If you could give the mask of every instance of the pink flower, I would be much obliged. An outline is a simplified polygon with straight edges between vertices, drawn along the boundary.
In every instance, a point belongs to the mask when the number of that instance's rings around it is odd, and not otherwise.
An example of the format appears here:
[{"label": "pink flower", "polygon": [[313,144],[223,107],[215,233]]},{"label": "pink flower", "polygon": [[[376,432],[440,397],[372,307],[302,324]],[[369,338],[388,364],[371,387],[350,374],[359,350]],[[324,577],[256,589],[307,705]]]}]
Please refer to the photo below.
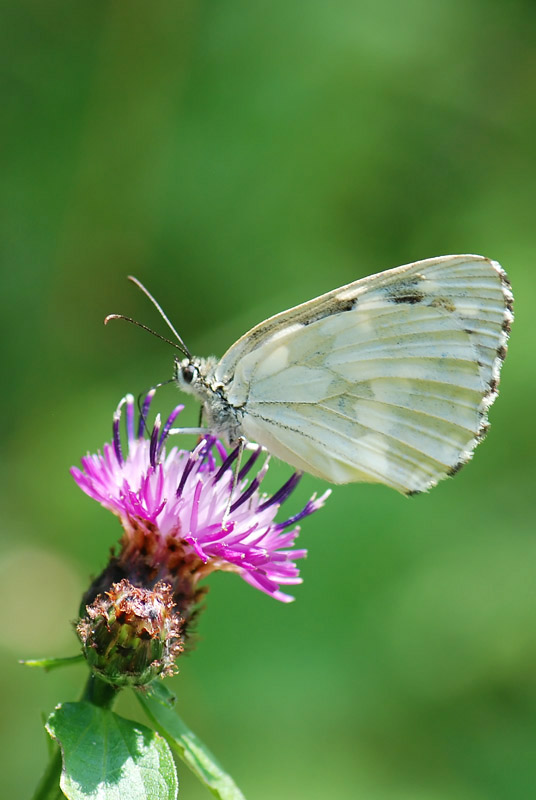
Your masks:
[{"label": "pink flower", "polygon": [[[102,452],[81,458],[82,470],[72,467],[71,474],[82,490],[118,516],[124,528],[120,563],[129,563],[131,576],[136,559],[141,557],[153,580],[175,577],[175,595],[190,595],[184,587],[185,579],[193,588],[204,575],[218,569],[236,572],[251,585],[281,601],[290,602],[293,598],[279,587],[301,583],[295,560],[307,555],[304,549],[293,549],[299,530],[296,523],[321,507],[330,491],[318,498],[314,495],[300,512],[282,522],[274,521],[279,508],[292,492],[302,476],[296,472],[272,497],[262,494],[259,488],[268,468],[268,457],[255,475],[253,468],[261,454],[261,447],[254,450],[240,469],[236,486],[232,490],[237,449],[228,454],[222,444],[213,436],[207,436],[190,452],[174,446],[167,453],[165,446],[168,433],[184,406],[177,406],[163,426],[158,415],[149,439],[145,437],[146,419],[154,393],[153,389],[146,396],[138,425],[135,430],[134,399],[131,394],[122,399],[114,415],[112,444],[105,444]],[[127,440],[124,452],[121,442],[119,423],[125,410]]]}]

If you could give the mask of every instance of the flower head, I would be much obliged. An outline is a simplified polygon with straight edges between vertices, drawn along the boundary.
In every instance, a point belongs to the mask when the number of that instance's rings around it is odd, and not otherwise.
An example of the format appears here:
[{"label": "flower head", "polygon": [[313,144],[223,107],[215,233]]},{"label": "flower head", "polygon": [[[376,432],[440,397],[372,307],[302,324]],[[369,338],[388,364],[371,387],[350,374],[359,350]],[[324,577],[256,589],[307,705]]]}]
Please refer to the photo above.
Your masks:
[{"label": "flower head", "polygon": [[[253,586],[281,601],[293,600],[279,587],[301,583],[295,560],[306,556],[306,550],[292,549],[300,528],[295,524],[322,506],[329,492],[318,498],[314,495],[300,512],[281,522],[274,521],[277,511],[299,482],[301,474],[296,472],[272,497],[262,494],[259,487],[268,469],[268,458],[252,478],[262,448],[255,449],[240,470],[235,484],[233,468],[239,449],[229,453],[214,436],[206,436],[191,452],[175,447],[165,451],[168,434],[183,406],[176,406],[163,426],[158,415],[149,437],[145,435],[147,414],[154,394],[154,389],[146,396],[137,426],[135,425],[134,398],[129,394],[121,401],[114,415],[112,444],[105,444],[102,452],[81,458],[82,469],[72,468],[71,473],[82,490],[118,516],[123,527],[122,549],[116,564],[115,577],[137,577],[146,585],[160,580],[171,581],[182,616],[199,598],[198,581],[214,570],[234,571]],[[120,424],[123,413],[126,421],[126,448],[121,443]]]},{"label": "flower head", "polygon": [[146,686],[159,675],[165,677],[176,672],[175,660],[183,649],[181,638],[182,621],[178,613],[174,613],[171,586],[160,582],[151,590],[132,586],[126,578],[111,586],[110,590],[100,595],[86,607],[86,614],[77,624],[76,629],[83,646],[84,653],[93,670],[105,681],[115,686]]}]

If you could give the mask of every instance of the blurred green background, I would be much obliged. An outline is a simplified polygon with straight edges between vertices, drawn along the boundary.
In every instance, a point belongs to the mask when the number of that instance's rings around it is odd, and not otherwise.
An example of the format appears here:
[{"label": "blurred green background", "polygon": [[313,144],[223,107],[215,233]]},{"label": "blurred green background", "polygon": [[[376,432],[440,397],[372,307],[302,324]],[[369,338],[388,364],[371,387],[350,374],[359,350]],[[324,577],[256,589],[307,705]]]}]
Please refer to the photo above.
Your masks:
[{"label": "blurred green background", "polygon": [[[336,488],[326,508],[305,523],[299,544],[310,549],[294,605],[280,605],[229,574],[214,575],[196,647],[172,683],[183,717],[211,747],[250,799],[517,800],[536,796],[536,543],[534,517],[534,337],[536,5],[530,0],[282,1],[76,2],[23,0],[3,5],[1,25],[3,147],[1,226],[4,365],[1,552],[0,563],[3,795],[29,797],[47,759],[40,714],[78,696],[85,674],[83,666],[46,675],[17,666],[17,657],[71,654],[78,648],[70,624],[90,575],[99,572],[120,532],[118,521],[77,490],[67,468],[109,438],[113,408],[126,391],[138,392],[171,375],[172,349],[129,325],[102,326],[105,313],[124,312],[163,330],[154,310],[125,278],[132,272],[159,298],[194,353],[221,355],[231,342],[264,317],[359,277],[409,261],[452,252],[476,252],[501,260],[514,284],[517,317],[489,437],[460,476],[411,501],[386,488],[357,485]],[[181,768],[182,798],[201,800],[210,795]],[[159,393],[158,408],[170,408],[179,395],[171,385]],[[322,484],[307,477],[291,510]],[[284,481],[290,470],[282,464],[272,468],[272,486]],[[138,717],[136,702],[123,698],[118,711]]]}]

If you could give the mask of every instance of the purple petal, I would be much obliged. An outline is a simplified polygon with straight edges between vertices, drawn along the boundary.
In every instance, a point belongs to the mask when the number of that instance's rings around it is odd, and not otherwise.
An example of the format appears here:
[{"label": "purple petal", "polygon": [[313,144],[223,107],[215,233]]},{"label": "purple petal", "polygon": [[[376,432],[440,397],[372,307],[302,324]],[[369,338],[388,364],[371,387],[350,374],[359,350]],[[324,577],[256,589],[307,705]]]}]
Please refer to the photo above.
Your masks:
[{"label": "purple petal", "polygon": [[157,454],[157,450],[161,425],[160,415],[158,414],[156,418],[154,426],[152,432],[150,442],[150,463],[153,468],[156,464]]},{"label": "purple petal", "polygon": [[134,440],[134,397],[129,393],[126,397],[126,424],[127,436],[129,444]]},{"label": "purple petal", "polygon": [[238,445],[227,457],[214,477],[212,482],[216,483],[220,480],[223,475],[230,467],[237,457],[240,449]]},{"label": "purple petal", "polygon": [[273,496],[259,505],[257,511],[262,511],[274,504],[280,505],[285,501],[295,488],[301,479],[303,474],[300,472],[296,472],[286,482]]},{"label": "purple petal", "polygon": [[121,413],[119,409],[115,413],[113,419],[113,444],[114,450],[117,460],[120,465],[123,465],[124,461],[122,453],[119,428],[120,424],[121,417]]},{"label": "purple petal", "polygon": [[227,452],[223,444],[220,440],[216,439],[216,448],[220,457],[223,461],[225,460],[227,456]]},{"label": "purple petal", "polygon": [[301,511],[284,521],[276,524],[275,529],[280,531],[292,525],[294,525],[305,517],[313,513],[323,507],[325,501],[332,491],[328,490],[318,499],[314,496],[309,500]]},{"label": "purple petal", "polygon": [[158,457],[162,448],[164,444],[166,438],[172,426],[180,412],[184,409],[184,405],[180,404],[172,411],[163,427],[158,443],[157,453]]},{"label": "purple petal", "polygon": [[192,470],[195,465],[196,460],[193,453],[190,453],[187,461],[184,467],[176,492],[176,497],[180,498],[188,477],[192,471]]},{"label": "purple petal", "polygon": [[253,493],[257,490],[259,483],[259,479],[255,478],[246,489],[235,502],[231,504],[230,509],[230,513],[232,513],[241,505],[250,498]]},{"label": "purple petal", "polygon": [[244,466],[243,466],[238,474],[238,481],[241,481],[247,474],[253,466],[257,460],[262,451],[262,447],[260,445],[253,453],[248,460]]},{"label": "purple petal", "polygon": [[200,498],[203,485],[202,481],[199,480],[195,488],[193,497],[192,501],[192,505],[190,517],[190,532],[194,534],[197,530],[197,526],[199,509]]},{"label": "purple petal", "polygon": [[139,439],[143,438],[143,436],[146,426],[146,421],[152,400],[157,389],[150,389],[147,393],[144,400],[140,414],[139,424],[138,425],[137,438]]}]

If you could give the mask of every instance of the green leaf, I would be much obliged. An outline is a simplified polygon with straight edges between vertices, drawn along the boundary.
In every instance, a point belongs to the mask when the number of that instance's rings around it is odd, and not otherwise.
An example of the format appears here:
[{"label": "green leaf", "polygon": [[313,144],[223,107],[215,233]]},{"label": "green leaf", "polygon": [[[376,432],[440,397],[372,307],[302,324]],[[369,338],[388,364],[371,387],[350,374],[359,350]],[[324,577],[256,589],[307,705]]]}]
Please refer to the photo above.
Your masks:
[{"label": "green leaf", "polygon": [[144,693],[140,693],[144,696],[150,695],[165,705],[172,709],[175,707],[177,698],[161,680],[159,681],[154,681],[148,688],[148,692]]},{"label": "green leaf", "polygon": [[86,702],[61,704],[50,716],[46,726],[49,733],[60,744],[63,760],[63,769],[60,784],[62,790],[69,800],[177,800],[178,784],[174,761],[168,745],[157,733],[144,726],[121,717],[111,711]]},{"label": "green leaf", "polygon": [[187,765],[215,796],[223,800],[245,800],[244,796],[231,778],[223,769],[209,750],[185,724],[171,707],[174,698],[161,683],[154,682],[148,693],[136,692],[138,699],[154,726],[165,738],[173,750]]},{"label": "green leaf", "polygon": [[23,659],[19,660],[20,665],[43,668],[46,672],[59,667],[72,665],[84,661],[84,655],[81,653],[77,655],[69,657],[30,659]]}]

